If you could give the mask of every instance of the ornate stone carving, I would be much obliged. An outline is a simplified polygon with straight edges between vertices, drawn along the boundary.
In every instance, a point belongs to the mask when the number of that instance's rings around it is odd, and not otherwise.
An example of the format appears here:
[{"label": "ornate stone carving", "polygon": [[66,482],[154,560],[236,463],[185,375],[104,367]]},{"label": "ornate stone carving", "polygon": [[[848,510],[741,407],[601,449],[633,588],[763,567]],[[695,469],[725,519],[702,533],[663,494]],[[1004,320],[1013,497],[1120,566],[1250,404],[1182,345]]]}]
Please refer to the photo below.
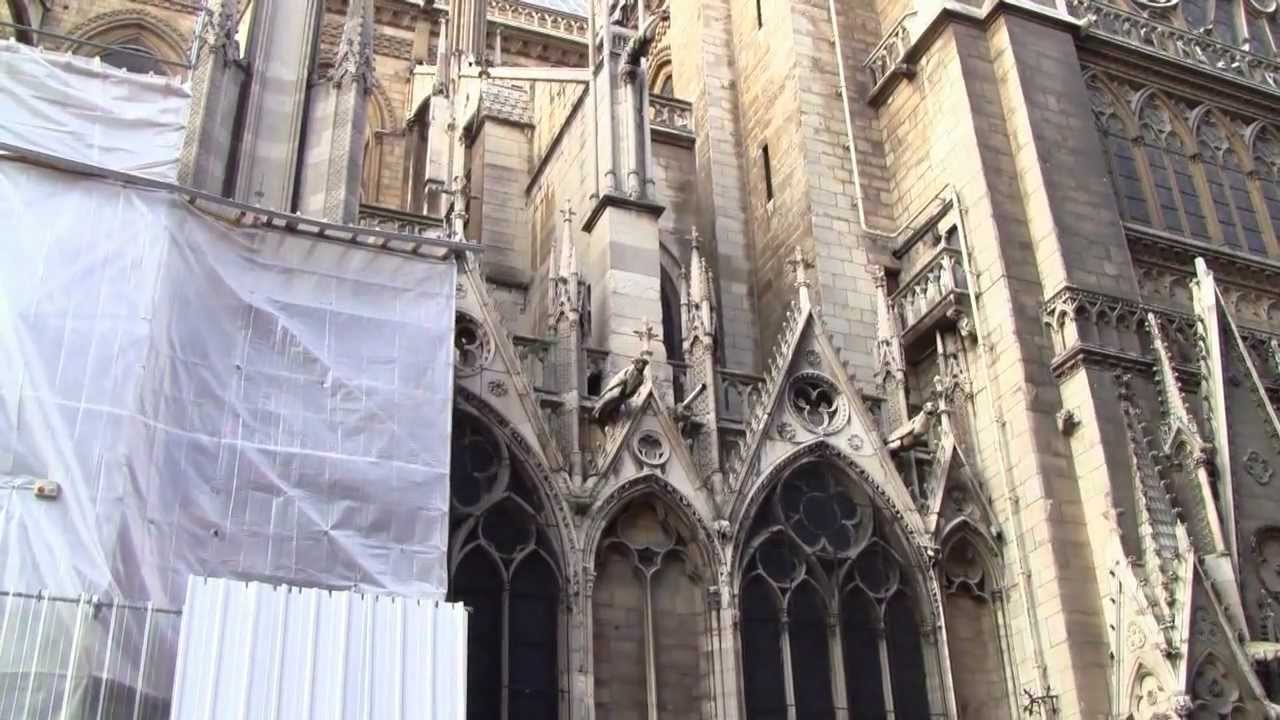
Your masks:
[{"label": "ornate stone carving", "polygon": [[797,438],[796,428],[784,420],[778,422],[775,429],[778,438],[787,442],[795,442]]},{"label": "ornate stone carving", "polygon": [[903,61],[915,41],[911,33],[911,21],[916,12],[909,12],[898,20],[871,52],[863,64],[870,75],[870,101],[874,104],[884,93],[886,87],[897,77],[910,78],[915,75],[915,67]]},{"label": "ornate stone carving", "polygon": [[843,428],[848,421],[850,412],[848,399],[838,390],[834,382],[821,373],[810,371],[805,371],[798,374],[790,380],[787,390],[787,408],[802,427],[818,435],[829,435]]},{"label": "ornate stone carving", "polygon": [[670,457],[670,450],[666,442],[660,434],[652,430],[642,430],[635,435],[632,441],[632,451],[639,462],[646,466],[653,468],[662,468]]},{"label": "ornate stone carving", "polygon": [[653,128],[691,135],[694,131],[692,109],[691,105],[681,100],[650,95],[649,102],[649,119]]},{"label": "ornate stone carving", "polygon": [[1232,717],[1235,711],[1242,709],[1240,689],[1224,663],[1215,655],[1210,654],[1201,660],[1195,671],[1192,681],[1192,699],[1195,710],[1212,718],[1225,718]]},{"label": "ornate stone carving", "polygon": [[460,378],[475,375],[488,365],[492,358],[494,350],[493,339],[477,318],[463,312],[458,312],[455,321],[455,372]]},{"label": "ornate stone carving", "polygon": [[1176,27],[1151,17],[1125,10],[1102,0],[1069,0],[1067,9],[1071,15],[1083,21],[1087,32],[1101,36],[1121,44],[1142,49],[1209,73],[1240,81],[1272,93],[1280,91],[1280,63],[1232,46],[1191,30]]},{"label": "ornate stone carving", "polygon": [[1245,457],[1245,465],[1244,469],[1249,476],[1260,485],[1266,485],[1271,482],[1274,476],[1274,471],[1265,457],[1256,450],[1250,450]]},{"label": "ornate stone carving", "polygon": [[500,379],[495,379],[487,382],[487,387],[489,394],[495,397],[503,397],[507,395],[508,391],[507,383]]},{"label": "ornate stone carving", "polygon": [[1274,526],[1268,526],[1258,530],[1252,540],[1252,550],[1256,564],[1256,568],[1261,584],[1268,592],[1280,597],[1280,527]]}]

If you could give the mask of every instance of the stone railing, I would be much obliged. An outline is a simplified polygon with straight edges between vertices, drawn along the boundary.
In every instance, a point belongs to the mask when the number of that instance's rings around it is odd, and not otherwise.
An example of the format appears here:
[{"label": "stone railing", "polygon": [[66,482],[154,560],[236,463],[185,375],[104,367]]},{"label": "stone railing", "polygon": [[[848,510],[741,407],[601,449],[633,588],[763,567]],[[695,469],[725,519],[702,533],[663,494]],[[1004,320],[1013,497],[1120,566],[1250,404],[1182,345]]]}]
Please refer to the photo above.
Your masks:
[{"label": "stone railing", "polygon": [[672,98],[651,95],[649,102],[649,117],[652,128],[666,130],[691,136],[694,130],[691,105],[684,101]]},{"label": "stone railing", "polygon": [[585,41],[588,33],[587,18],[511,0],[488,0],[488,17],[506,21],[526,27],[569,38],[579,39]]},{"label": "stone railing", "polygon": [[555,393],[560,391],[557,375],[550,353],[552,342],[546,339],[529,336],[512,334],[511,338],[517,358],[521,365],[523,373],[535,391],[545,393]]},{"label": "stone railing", "polygon": [[[1152,318],[1159,324],[1168,347],[1171,362],[1181,371],[1198,372],[1200,363],[1200,329],[1195,315],[1148,304],[1068,287],[1055,294],[1043,307],[1045,326],[1055,354],[1051,369],[1059,379],[1086,365],[1146,371],[1153,367],[1155,359],[1148,326]],[[1236,325],[1240,336],[1262,381],[1270,392],[1280,393],[1280,335]]]},{"label": "stone railing", "polygon": [[899,19],[872,51],[864,62],[864,66],[870,74],[871,78],[870,98],[872,102],[883,93],[885,87],[889,85],[891,79],[898,76],[909,77],[914,74],[914,67],[903,61],[913,41],[910,22],[916,13],[910,12]]},{"label": "stone railing", "polygon": [[440,235],[443,231],[443,224],[441,220],[400,210],[371,205],[360,205],[357,221],[358,226],[422,237],[432,237]]},{"label": "stone railing", "polygon": [[1069,0],[1068,8],[1071,15],[1083,21],[1084,31],[1148,51],[1152,51],[1181,63],[1237,80],[1274,93],[1280,91],[1280,62],[1254,54],[1206,36],[1167,24],[1109,4],[1101,0]]},{"label": "stone railing", "polygon": [[941,247],[927,264],[894,293],[890,299],[902,333],[906,335],[925,319],[935,315],[938,309],[953,306],[957,293],[967,293],[967,284],[961,265],[960,251],[952,247]]}]

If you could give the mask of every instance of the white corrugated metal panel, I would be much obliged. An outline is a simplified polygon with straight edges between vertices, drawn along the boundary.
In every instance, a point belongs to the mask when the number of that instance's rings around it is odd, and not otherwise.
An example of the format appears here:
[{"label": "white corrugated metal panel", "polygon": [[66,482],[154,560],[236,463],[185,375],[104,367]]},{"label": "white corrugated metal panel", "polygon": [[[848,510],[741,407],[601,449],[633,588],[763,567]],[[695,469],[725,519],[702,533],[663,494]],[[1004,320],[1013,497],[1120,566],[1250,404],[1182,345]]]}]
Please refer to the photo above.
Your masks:
[{"label": "white corrugated metal panel", "polygon": [[337,718],[464,720],[467,612],[461,605],[430,600],[312,589],[192,577],[183,614],[172,709],[174,720],[202,718],[324,719]]}]

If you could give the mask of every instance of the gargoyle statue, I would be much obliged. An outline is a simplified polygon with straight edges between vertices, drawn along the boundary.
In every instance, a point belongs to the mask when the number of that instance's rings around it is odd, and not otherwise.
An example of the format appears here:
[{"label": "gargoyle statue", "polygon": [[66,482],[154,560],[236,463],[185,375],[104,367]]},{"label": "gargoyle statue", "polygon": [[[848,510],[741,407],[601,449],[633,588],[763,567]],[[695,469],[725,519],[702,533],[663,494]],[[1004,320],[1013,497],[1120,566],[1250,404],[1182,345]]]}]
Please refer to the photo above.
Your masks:
[{"label": "gargoyle statue", "polygon": [[933,401],[927,401],[921,411],[905,423],[890,433],[886,439],[886,446],[892,455],[924,444],[933,421],[938,413],[938,405]]},{"label": "gargoyle statue", "polygon": [[703,422],[693,412],[693,405],[706,390],[706,383],[701,383],[678,405],[671,411],[672,418],[683,436],[687,439],[696,435],[700,432]]},{"label": "gargoyle statue", "polygon": [[645,372],[649,361],[645,358],[641,357],[633,360],[631,364],[621,370],[612,377],[601,394],[593,414],[594,420],[603,425],[611,421],[618,413],[629,399],[639,391],[645,380]]}]

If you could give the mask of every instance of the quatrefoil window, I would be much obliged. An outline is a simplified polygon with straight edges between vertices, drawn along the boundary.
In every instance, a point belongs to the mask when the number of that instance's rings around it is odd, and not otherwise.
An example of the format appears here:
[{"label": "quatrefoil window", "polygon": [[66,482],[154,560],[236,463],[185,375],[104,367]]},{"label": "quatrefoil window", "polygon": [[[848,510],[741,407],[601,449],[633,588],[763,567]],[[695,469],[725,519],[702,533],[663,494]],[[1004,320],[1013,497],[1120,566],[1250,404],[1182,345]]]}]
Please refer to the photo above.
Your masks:
[{"label": "quatrefoil window", "polygon": [[804,372],[792,378],[787,391],[788,407],[801,425],[810,431],[820,435],[827,435],[838,431],[846,424],[849,414],[849,408],[847,400],[830,379],[817,372]]}]

